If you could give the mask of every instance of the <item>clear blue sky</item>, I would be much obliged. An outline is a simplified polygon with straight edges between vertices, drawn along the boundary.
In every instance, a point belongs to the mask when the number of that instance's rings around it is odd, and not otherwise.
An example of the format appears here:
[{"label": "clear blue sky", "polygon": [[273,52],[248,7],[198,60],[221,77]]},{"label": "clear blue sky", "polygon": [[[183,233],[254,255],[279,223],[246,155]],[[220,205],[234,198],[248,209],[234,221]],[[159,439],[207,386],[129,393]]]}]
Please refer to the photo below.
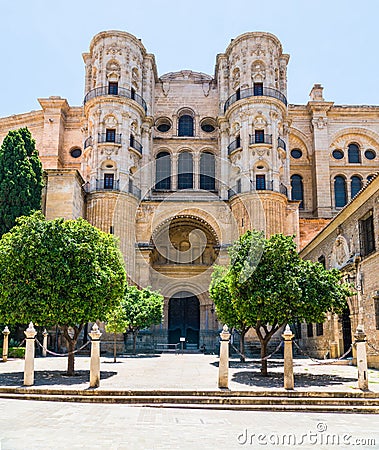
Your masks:
[{"label": "clear blue sky", "polygon": [[159,75],[172,71],[187,69],[213,74],[216,55],[225,51],[230,39],[248,31],[269,31],[281,40],[285,52],[291,55],[288,77],[288,99],[290,103],[306,104],[313,83],[323,83],[325,99],[340,104],[379,104],[379,81],[378,33],[379,2],[375,0],[316,0],[272,0],[264,2],[256,0],[132,0],[93,1],[87,0],[48,1],[44,0],[2,0],[0,8],[0,117],[40,109],[36,98],[57,95],[68,99],[70,105],[81,105],[83,96],[84,68],[81,53],[88,51],[90,40],[99,31],[113,29],[128,31],[141,39],[148,52],[155,54]]}]

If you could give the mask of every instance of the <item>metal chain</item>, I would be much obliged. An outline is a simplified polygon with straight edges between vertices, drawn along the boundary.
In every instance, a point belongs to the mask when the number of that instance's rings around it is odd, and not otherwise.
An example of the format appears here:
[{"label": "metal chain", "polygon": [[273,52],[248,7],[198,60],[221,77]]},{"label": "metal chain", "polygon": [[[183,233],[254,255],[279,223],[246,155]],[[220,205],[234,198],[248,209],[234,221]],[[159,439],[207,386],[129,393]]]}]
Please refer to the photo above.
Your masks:
[{"label": "metal chain", "polygon": [[318,364],[323,365],[330,365],[334,364],[338,362],[348,355],[352,350],[352,344],[349,348],[342,356],[335,360],[331,361],[321,361],[312,357],[307,353],[298,345],[296,341],[293,341],[294,344],[299,351],[304,355],[310,359]]},{"label": "metal chain", "polygon": [[71,354],[74,354],[80,351],[86,347],[92,341],[88,341],[78,349],[74,350],[75,351],[65,353],[63,354],[54,352],[49,350],[42,345],[38,340],[39,339],[35,339],[35,340],[40,347],[45,350],[46,350],[46,352],[54,356],[60,356],[62,357],[67,356]]},{"label": "metal chain", "polygon": [[266,360],[270,358],[281,348],[283,344],[282,342],[282,340],[271,354],[265,357],[261,358],[261,360]]}]

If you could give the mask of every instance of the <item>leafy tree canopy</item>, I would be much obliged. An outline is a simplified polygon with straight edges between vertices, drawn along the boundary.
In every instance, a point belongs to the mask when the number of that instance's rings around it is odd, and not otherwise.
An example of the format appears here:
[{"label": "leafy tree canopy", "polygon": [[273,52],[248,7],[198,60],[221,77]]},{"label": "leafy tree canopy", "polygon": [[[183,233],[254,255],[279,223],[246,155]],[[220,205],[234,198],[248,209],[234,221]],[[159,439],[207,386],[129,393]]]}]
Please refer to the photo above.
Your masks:
[{"label": "leafy tree canopy", "polygon": [[[95,228],[83,219],[69,220],[58,219],[47,221],[39,211],[28,217],[20,217],[15,227],[0,240],[0,322],[8,324],[33,322],[42,326],[60,325],[71,351],[74,347],[84,323],[105,319],[107,313],[118,306],[123,295],[126,282],[126,275],[122,256],[114,237]],[[74,331],[73,337],[67,332],[70,326]],[[73,360],[72,367],[69,373],[73,371]]]},{"label": "leafy tree canopy", "polygon": [[128,326],[127,330],[133,334],[133,352],[136,353],[136,339],[139,331],[152,325],[156,325],[161,323],[163,316],[163,296],[157,292],[150,290],[150,288],[139,289],[135,286],[128,286],[125,291],[125,295],[121,305],[124,308],[126,319]]},{"label": "leafy tree canopy", "polygon": [[0,149],[0,236],[10,230],[15,224],[16,218],[25,215],[29,215],[32,211],[41,209],[41,200],[43,184],[42,170],[42,166],[35,146],[35,142],[27,128],[20,128],[22,129],[10,131],[4,140]]},{"label": "leafy tree canopy", "polygon": [[[231,263],[224,275],[220,276],[219,268],[216,271],[211,286],[211,293],[218,291],[215,301],[220,317],[231,311],[234,322],[228,325],[232,326],[242,318],[248,326],[254,328],[261,343],[261,357],[266,355],[267,344],[271,338],[283,325],[297,321],[316,322],[323,322],[327,311],[341,312],[346,306],[346,297],[351,295],[349,287],[341,282],[341,275],[337,269],[326,270],[318,263],[302,260],[298,254],[292,237],[278,234],[266,239],[260,231],[247,231],[230,249]],[[262,361],[262,373],[267,374],[266,360]],[[216,300],[222,296],[224,291],[224,305]]]}]

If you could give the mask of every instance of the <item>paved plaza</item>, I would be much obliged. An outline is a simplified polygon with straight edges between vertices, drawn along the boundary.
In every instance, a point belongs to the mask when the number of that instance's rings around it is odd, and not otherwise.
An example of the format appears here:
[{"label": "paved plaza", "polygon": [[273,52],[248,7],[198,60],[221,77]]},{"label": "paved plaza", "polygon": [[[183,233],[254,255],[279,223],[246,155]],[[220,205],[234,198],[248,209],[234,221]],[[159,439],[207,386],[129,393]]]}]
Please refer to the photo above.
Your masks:
[{"label": "paved plaza", "polygon": [[[214,355],[192,354],[161,354],[153,355],[122,356],[117,358],[117,362],[113,364],[113,357],[101,357],[101,382],[100,389],[151,390],[169,389],[176,390],[217,390],[218,374],[218,357]],[[349,365],[329,364],[318,364],[311,359],[294,359],[295,389],[299,391],[334,391],[357,392],[357,367]],[[67,359],[58,357],[35,358],[35,386],[46,388],[84,389],[88,387],[90,358],[85,356],[75,357],[76,377],[66,377]],[[234,390],[277,390],[283,388],[283,359],[270,359],[268,364],[270,377],[260,377],[260,361],[248,359],[246,363],[240,363],[238,359],[230,359],[230,378],[229,389]],[[0,386],[22,386],[23,378],[24,361],[20,359],[11,359],[6,363],[0,363]],[[369,390],[379,393],[379,370],[369,369]]]},{"label": "paved plaza", "polygon": [[[133,406],[121,404],[100,404],[53,402],[0,399],[0,450],[32,449],[126,449],[130,450],[149,449],[198,449],[277,448],[321,449],[346,448],[379,448],[379,415],[326,413],[248,411],[199,408],[183,408],[172,405],[166,408]],[[120,356],[116,364],[111,357],[101,357],[101,390],[217,390],[218,357],[214,355],[192,354],[164,354],[160,355]],[[294,359],[295,391],[326,391],[360,392],[357,388],[357,370],[354,366],[317,364],[308,359]],[[35,363],[35,387],[43,389],[88,389],[90,357],[76,357],[77,376],[67,378],[65,371],[67,362],[66,358],[36,358]],[[259,375],[259,360],[249,360],[244,364],[233,358],[230,363],[230,390],[281,390],[283,385],[283,359],[269,360],[270,377],[264,378]],[[0,387],[22,387],[24,360],[11,359],[6,363],[0,363]],[[370,390],[379,393],[379,370],[369,370]]]},{"label": "paved plaza", "polygon": [[[312,413],[277,413],[249,411],[223,411],[190,409],[135,407],[117,404],[81,404],[11,400],[0,400],[0,446],[1,450],[59,450],[75,449],[106,450],[136,450],[181,449],[188,450],[197,449],[212,450],[257,449],[281,449],[289,448],[326,450],[351,448],[366,449],[379,449],[379,418],[375,415],[367,415]],[[340,445],[331,445],[331,435],[339,439]]]}]

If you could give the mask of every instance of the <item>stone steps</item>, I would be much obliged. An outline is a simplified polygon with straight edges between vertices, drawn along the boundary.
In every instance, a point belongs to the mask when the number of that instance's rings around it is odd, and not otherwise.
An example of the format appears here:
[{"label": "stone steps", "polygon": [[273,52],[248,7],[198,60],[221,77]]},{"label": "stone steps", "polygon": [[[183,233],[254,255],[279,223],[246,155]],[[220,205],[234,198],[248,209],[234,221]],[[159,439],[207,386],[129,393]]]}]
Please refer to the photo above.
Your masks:
[{"label": "stone steps", "polygon": [[295,392],[273,391],[250,392],[204,391],[193,392],[187,391],[113,391],[91,390],[80,391],[40,389],[36,388],[0,388],[0,398],[45,401],[88,403],[113,403],[140,406],[161,407],[248,410],[293,411],[336,412],[379,414],[379,394],[370,392],[349,393],[345,392]]}]

